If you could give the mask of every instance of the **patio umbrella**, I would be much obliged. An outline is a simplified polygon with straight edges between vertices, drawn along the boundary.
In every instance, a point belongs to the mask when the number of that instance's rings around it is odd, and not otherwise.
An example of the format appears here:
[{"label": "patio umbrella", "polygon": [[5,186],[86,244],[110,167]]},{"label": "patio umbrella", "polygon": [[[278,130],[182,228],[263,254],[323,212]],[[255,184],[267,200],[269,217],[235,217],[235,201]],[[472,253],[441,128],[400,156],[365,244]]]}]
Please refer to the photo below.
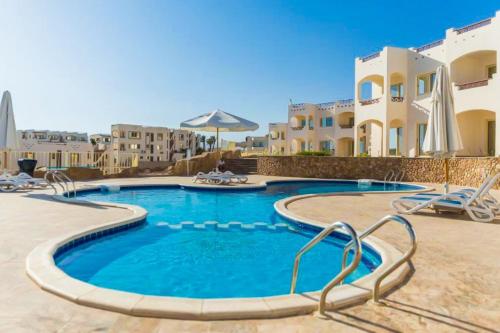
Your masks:
[{"label": "patio umbrella", "polygon": [[258,129],[259,125],[253,122],[223,111],[217,108],[216,110],[188,120],[181,123],[181,128],[186,129],[193,130],[193,129],[206,132],[216,132],[217,150],[219,147],[219,132],[236,132],[253,131]]},{"label": "patio umbrella", "polygon": [[448,192],[449,171],[448,162],[448,158],[464,148],[463,146],[454,109],[452,90],[446,67],[441,64],[437,70],[431,97],[432,108],[429,116],[426,133],[423,145],[423,150],[439,158],[445,158],[445,193]]},{"label": "patio umbrella", "polygon": [[13,111],[12,105],[12,101],[11,96],[9,91],[4,91],[0,105],[0,151],[4,149],[4,157],[5,165],[3,165],[3,169],[7,168],[7,150],[14,149],[17,147],[17,143],[16,130]]}]

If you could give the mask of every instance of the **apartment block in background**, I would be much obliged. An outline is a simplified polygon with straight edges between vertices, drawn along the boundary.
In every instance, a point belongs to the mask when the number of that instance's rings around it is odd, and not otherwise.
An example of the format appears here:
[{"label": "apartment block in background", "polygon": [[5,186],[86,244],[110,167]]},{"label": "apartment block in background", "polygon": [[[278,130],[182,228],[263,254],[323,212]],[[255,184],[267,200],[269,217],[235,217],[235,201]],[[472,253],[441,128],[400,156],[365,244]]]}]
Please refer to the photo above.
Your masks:
[{"label": "apartment block in background", "polygon": [[287,123],[269,123],[268,146],[268,150],[270,155],[284,155],[287,153],[286,148],[287,147],[286,142]]},{"label": "apartment block in background", "polygon": [[193,132],[184,130],[171,129],[164,127],[155,127],[125,124],[117,124],[111,126],[111,147],[114,152],[123,153],[133,153],[138,154],[140,161],[148,161],[152,162],[163,161],[174,161],[185,156],[186,149],[191,149],[194,156],[197,145],[197,137]]},{"label": "apartment block in background", "polygon": [[89,142],[87,133],[44,130],[35,130],[32,129],[28,130],[17,130],[18,146],[18,150],[25,152],[86,152],[92,150],[92,146]]},{"label": "apartment block in background", "polygon": [[95,151],[106,151],[111,149],[111,135],[109,134],[93,134],[89,136],[90,140],[91,145],[92,144]]},{"label": "apartment block in background", "polygon": [[355,154],[366,154],[372,156],[407,156],[412,157],[422,155],[422,148],[429,113],[431,109],[431,95],[437,67],[443,65],[447,68],[452,84],[455,110],[463,142],[465,148],[457,155],[466,156],[500,156],[500,123],[496,118],[500,111],[500,78],[497,73],[497,65],[500,59],[500,10],[494,17],[460,28],[447,30],[443,39],[415,48],[384,47],[381,51],[355,60]]},{"label": "apartment block in background", "polygon": [[283,143],[285,143],[285,154],[295,154],[305,151],[325,151],[335,156],[352,156],[354,148],[354,132],[353,128],[354,124],[354,107],[353,100],[349,99],[325,103],[315,104],[307,103],[289,104],[288,109],[288,121],[284,132],[284,123],[276,123],[270,124],[270,154],[283,152]]}]

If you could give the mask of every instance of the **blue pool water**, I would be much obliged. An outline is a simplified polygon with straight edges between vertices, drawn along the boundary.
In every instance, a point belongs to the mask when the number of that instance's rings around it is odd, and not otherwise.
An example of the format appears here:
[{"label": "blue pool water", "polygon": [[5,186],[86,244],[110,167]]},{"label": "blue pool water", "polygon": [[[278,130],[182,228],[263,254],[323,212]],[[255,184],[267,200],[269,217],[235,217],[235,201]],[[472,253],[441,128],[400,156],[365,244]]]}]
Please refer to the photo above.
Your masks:
[{"label": "blue pool water", "polygon": [[[118,193],[102,193],[98,191],[83,192],[79,196],[87,200],[104,201],[140,205],[148,211],[147,222],[137,227],[82,244],[56,256],[56,265],[73,277],[101,287],[151,295],[203,298],[256,297],[287,294],[289,290],[294,254],[319,231],[282,218],[274,211],[273,205],[277,200],[294,195],[316,193],[358,191],[415,190],[420,187],[409,185],[385,186],[379,183],[361,187],[356,182],[311,182],[301,181],[270,184],[265,189],[240,191],[236,190],[199,190],[170,187],[124,188]],[[349,240],[343,235],[335,234],[303,256],[297,287],[298,292],[319,290],[339,272],[343,247]],[[346,281],[355,280],[373,271],[380,263],[380,256],[368,247],[364,247],[362,262]],[[183,223],[190,220],[197,225]],[[204,223],[217,220],[216,224]]]}]

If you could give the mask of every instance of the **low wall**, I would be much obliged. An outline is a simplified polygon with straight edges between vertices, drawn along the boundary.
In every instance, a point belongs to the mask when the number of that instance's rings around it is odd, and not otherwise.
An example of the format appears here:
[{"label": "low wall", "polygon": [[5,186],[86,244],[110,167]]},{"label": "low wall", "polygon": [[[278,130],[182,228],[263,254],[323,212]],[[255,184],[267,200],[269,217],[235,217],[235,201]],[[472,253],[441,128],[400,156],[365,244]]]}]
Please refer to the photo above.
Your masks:
[{"label": "low wall", "polygon": [[[326,157],[304,156],[265,156],[258,158],[258,174],[264,175],[298,177],[319,178],[358,179],[366,178],[383,180],[388,170],[405,170],[405,176],[402,181],[432,183],[443,183],[445,179],[443,159],[425,158],[407,158],[381,157],[377,158],[367,157]],[[486,172],[495,171],[500,161],[499,157],[474,157],[468,158],[461,157],[449,159],[449,166],[450,184],[476,187],[480,185]]]},{"label": "low wall", "polygon": [[[196,156],[192,157],[189,161],[189,175],[194,175],[199,172],[208,172],[214,170],[217,164],[217,161],[221,159],[238,158],[241,156],[240,151],[228,151],[222,152],[217,151],[213,152],[206,152]],[[186,159],[182,159],[177,161],[173,167],[171,174],[177,176],[186,176],[188,168],[187,165],[188,161]]]}]

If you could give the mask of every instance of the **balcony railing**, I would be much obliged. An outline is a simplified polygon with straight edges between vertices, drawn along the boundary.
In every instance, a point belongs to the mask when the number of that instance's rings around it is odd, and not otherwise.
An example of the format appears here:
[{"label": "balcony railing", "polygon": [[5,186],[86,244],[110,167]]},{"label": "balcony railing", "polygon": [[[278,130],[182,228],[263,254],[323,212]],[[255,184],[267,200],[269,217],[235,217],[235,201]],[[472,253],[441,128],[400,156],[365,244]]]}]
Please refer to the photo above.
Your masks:
[{"label": "balcony railing", "polygon": [[471,82],[460,84],[456,84],[456,85],[458,88],[458,90],[462,90],[479,87],[488,85],[488,79],[484,79],[486,80],[482,80]]},{"label": "balcony railing", "polygon": [[374,104],[379,103],[380,99],[380,97],[378,98],[366,100],[361,100],[360,103],[362,106]]},{"label": "balcony railing", "polygon": [[303,130],[305,126],[295,126],[297,127],[292,127],[292,130]]},{"label": "balcony railing", "polygon": [[370,60],[374,59],[380,56],[380,52],[375,52],[377,53],[374,53],[370,55],[366,56],[362,58],[361,59],[362,62],[366,62]]},{"label": "balcony railing", "polygon": [[354,127],[354,124],[339,124],[339,127],[343,129],[349,129]]},{"label": "balcony railing", "polygon": [[415,51],[419,53],[432,48],[436,47],[440,45],[442,45],[444,40],[439,40],[422,46],[415,49]]},{"label": "balcony railing", "polygon": [[469,25],[464,27],[453,30],[458,34],[462,34],[475,29],[488,25],[491,23],[491,18],[490,18],[483,20]]},{"label": "balcony railing", "polygon": [[391,97],[391,101],[394,102],[402,102],[404,101],[404,97],[400,97],[395,96]]}]

